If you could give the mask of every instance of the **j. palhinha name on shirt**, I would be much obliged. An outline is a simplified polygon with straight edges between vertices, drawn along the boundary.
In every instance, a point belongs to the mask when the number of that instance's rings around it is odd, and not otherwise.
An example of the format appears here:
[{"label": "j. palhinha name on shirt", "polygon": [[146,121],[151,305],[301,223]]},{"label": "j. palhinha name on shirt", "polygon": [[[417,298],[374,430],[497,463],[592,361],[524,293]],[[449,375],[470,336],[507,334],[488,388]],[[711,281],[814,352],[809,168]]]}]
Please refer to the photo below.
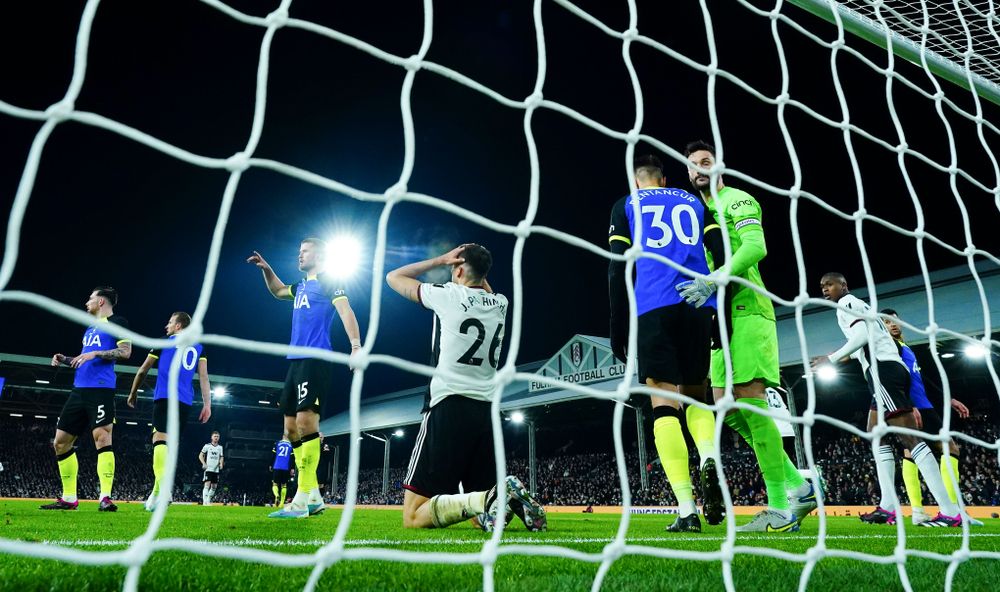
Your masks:
[{"label": "j. palhinha name on shirt", "polygon": [[477,295],[469,296],[466,302],[459,302],[463,309],[463,312],[467,312],[469,309],[478,305],[484,307],[494,307],[499,306],[500,314],[505,316],[506,310],[506,304],[501,302],[500,300],[487,293]]}]

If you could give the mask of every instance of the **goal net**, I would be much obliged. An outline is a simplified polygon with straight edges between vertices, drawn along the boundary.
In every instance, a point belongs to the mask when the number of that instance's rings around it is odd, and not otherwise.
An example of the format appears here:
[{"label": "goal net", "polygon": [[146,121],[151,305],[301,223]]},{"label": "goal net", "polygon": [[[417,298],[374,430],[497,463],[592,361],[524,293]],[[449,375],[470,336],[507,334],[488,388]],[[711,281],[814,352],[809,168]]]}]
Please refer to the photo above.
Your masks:
[{"label": "goal net", "polygon": [[[811,431],[819,422],[838,427],[876,445],[898,429],[883,422],[871,433],[817,411],[817,389],[807,361],[826,352],[810,344],[808,309],[836,306],[815,296],[820,274],[843,264],[862,269],[872,310],[879,310],[876,281],[897,278],[901,273],[878,274],[888,256],[924,279],[927,323],[902,325],[928,342],[941,378],[945,401],[942,432],[929,438],[1000,451],[1000,445],[952,430],[951,389],[937,346],[946,339],[997,350],[989,298],[982,276],[984,266],[1000,266],[997,255],[984,247],[993,231],[975,216],[1000,210],[1000,169],[991,147],[998,140],[999,23],[993,2],[775,0],[694,4],[676,8],[678,18],[633,0],[584,6],[564,0],[531,3],[534,56],[509,57],[519,69],[534,72],[530,93],[515,96],[496,89],[475,73],[463,72],[431,59],[437,14],[432,0],[424,0],[421,43],[405,51],[389,51],[336,28],[298,17],[292,0],[283,0],[272,12],[248,13],[220,0],[203,0],[203,4],[247,28],[261,31],[252,119],[244,148],[228,157],[208,156],[97,112],[79,110],[76,104],[88,81],[88,50],[102,7],[98,0],[88,0],[83,10],[76,39],[72,76],[62,98],[45,108],[9,103],[0,95],[0,114],[38,123],[10,209],[0,277],[0,301],[25,303],[86,326],[90,319],[84,312],[42,294],[9,289],[16,265],[24,261],[22,229],[50,137],[59,126],[88,126],[114,134],[190,167],[224,171],[228,176],[213,232],[199,298],[191,326],[178,341],[280,356],[294,351],[346,366],[348,355],[210,333],[203,324],[220,268],[223,243],[237,191],[249,170],[267,170],[299,183],[381,206],[373,255],[370,321],[350,389],[351,442],[344,511],[328,543],[315,553],[295,554],[157,536],[166,517],[166,504],[159,504],[145,533],[121,551],[90,551],[0,538],[0,552],[95,565],[127,565],[124,590],[137,590],[144,565],[152,554],[168,550],[282,566],[313,568],[305,590],[313,590],[331,564],[353,560],[482,565],[484,590],[493,591],[496,562],[505,554],[559,557],[599,564],[592,588],[598,591],[615,562],[626,554],[721,563],[725,589],[733,591],[733,561],[744,554],[802,563],[799,589],[807,589],[814,566],[830,556],[897,566],[903,588],[910,591],[905,562],[913,555],[949,563],[945,587],[950,591],[956,570],[971,558],[1000,561],[1000,553],[972,550],[969,526],[963,525],[960,548],[949,555],[909,549],[901,522],[895,554],[887,556],[828,547],[827,521],[820,501],[817,538],[805,554],[739,544],[733,520],[727,520],[726,537],[713,552],[679,550],[629,542],[631,500],[622,431],[625,402],[634,393],[663,395],[625,380],[611,392],[517,371],[523,345],[536,329],[524,324],[525,302],[539,278],[525,274],[528,241],[554,240],[594,259],[624,259],[629,277],[642,250],[612,257],[604,244],[538,221],[544,204],[570,209],[564,194],[544,190],[541,174],[565,175],[566,171],[547,171],[538,133],[540,119],[552,117],[614,143],[622,195],[636,184],[631,164],[638,151],[651,147],[667,156],[680,174],[688,164],[678,147],[700,136],[718,148],[712,180],[722,175],[758,196],[773,221],[787,215],[787,240],[769,231],[768,242],[794,253],[793,266],[768,272],[795,278],[790,291],[761,293],[793,311],[808,405],[792,420],[801,427],[807,466],[815,470]],[[506,360],[495,378],[500,387],[528,380],[615,402],[613,433],[623,510],[616,536],[597,554],[557,545],[504,544],[502,525],[474,553],[422,552],[348,545],[358,487],[361,391],[367,376],[385,366],[431,378],[435,368],[378,352],[380,340],[396,338],[380,320],[389,225],[403,203],[437,210],[513,239],[511,307]],[[311,169],[260,156],[275,40],[287,35],[308,35],[404,73],[398,91],[404,152],[397,182],[373,192]],[[410,188],[416,168],[419,120],[412,107],[415,80],[430,76],[521,114],[524,146],[529,174],[523,208],[512,223]],[[549,44],[552,21],[620,50],[624,85],[591,97],[546,98],[551,54],[567,49]],[[978,331],[958,330],[938,320],[931,274],[941,261],[966,264],[977,289],[965,301],[984,321]],[[172,491],[178,447],[177,356],[169,369],[169,463],[162,487]],[[735,21],[753,23],[770,34],[743,40],[752,51],[738,56],[720,53],[718,31],[733,35]],[[675,108],[664,94],[648,94],[653,79],[668,79],[697,100]],[[784,174],[743,167],[727,155],[752,153],[755,143]],[[505,463],[499,398],[492,403],[499,483]],[[686,400],[722,415],[733,408],[771,415],[734,400],[731,387],[715,406]],[[597,102],[613,100],[622,115],[613,122],[587,114]],[[113,328],[140,346],[163,347],[177,343]],[[744,126],[759,118],[773,122],[766,134],[748,140]],[[887,201],[872,176],[892,176],[897,194]],[[931,201],[948,203],[951,227],[939,225]],[[629,287],[631,353],[636,350],[635,294]],[[737,283],[761,290],[741,279],[719,276],[720,296]],[[795,82],[805,72],[824,71],[824,84]],[[694,103],[708,115],[697,127],[688,123]],[[813,238],[836,229],[836,239],[820,245]],[[989,362],[993,393],[1000,393],[1000,380]],[[732,373],[729,345],[723,340],[728,376]],[[626,376],[634,376],[637,360],[629,355]],[[602,222],[610,209],[602,204],[593,214]],[[728,516],[734,516],[730,492],[724,488]],[[721,440],[723,421],[717,421],[716,440]],[[821,171],[835,170],[831,184]],[[723,479],[727,459],[717,465]],[[933,135],[913,132],[931,126]]]}]

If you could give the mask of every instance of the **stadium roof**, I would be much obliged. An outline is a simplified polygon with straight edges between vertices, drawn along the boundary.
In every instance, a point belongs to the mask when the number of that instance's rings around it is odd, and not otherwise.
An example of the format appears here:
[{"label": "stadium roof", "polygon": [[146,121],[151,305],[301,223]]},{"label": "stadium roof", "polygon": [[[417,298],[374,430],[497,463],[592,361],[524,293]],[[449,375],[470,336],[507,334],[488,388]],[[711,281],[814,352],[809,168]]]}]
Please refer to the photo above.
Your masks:
[{"label": "stadium roof", "polygon": [[[549,376],[559,376],[568,381],[586,383],[592,388],[610,392],[618,386],[623,368],[612,356],[608,338],[576,334],[549,359],[519,366],[517,370]],[[983,312],[974,278],[966,265],[930,273],[929,277],[932,288],[938,325],[966,335],[982,335],[984,328]],[[360,429],[369,431],[419,423],[427,387],[418,387],[362,400]],[[905,321],[914,326],[924,327],[928,324],[927,299],[922,275],[878,284],[879,308],[894,308]],[[809,355],[820,355],[837,349],[844,339],[836,321],[836,311],[824,306],[816,305],[803,308],[803,321],[808,333]],[[516,380],[504,389],[501,410],[507,411],[557,403],[582,398],[577,392]],[[776,311],[780,362],[782,367],[801,365],[801,351],[795,321],[795,308],[779,307]],[[987,298],[992,331],[1000,330],[1000,268],[990,263],[980,263],[977,267]],[[349,415],[345,412],[321,421],[321,432],[329,437],[349,433]],[[909,331],[908,342],[918,344],[928,341],[927,336]],[[867,289],[857,287],[851,291],[860,298],[868,299]],[[859,281],[849,281],[849,285],[858,286]],[[634,376],[631,383],[639,384]]]}]

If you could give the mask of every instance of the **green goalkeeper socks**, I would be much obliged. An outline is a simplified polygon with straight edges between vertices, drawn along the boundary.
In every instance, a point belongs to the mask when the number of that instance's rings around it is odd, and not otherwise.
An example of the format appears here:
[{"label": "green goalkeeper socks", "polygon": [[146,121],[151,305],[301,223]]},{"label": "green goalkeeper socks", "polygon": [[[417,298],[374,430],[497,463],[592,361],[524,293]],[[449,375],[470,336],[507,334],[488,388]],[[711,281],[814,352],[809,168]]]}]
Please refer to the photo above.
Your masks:
[{"label": "green goalkeeper socks", "polygon": [[[724,423],[739,434],[748,445],[753,448],[753,437],[749,426],[741,410],[734,409],[728,412],[724,419]],[[746,398],[744,401],[750,400]]]},{"label": "green goalkeeper socks", "polygon": [[[762,415],[749,411],[741,412],[751,432],[754,449],[767,491],[769,508],[776,510],[787,511],[789,507],[785,482],[785,462],[787,458],[783,448],[780,433],[774,421],[770,416]],[[768,406],[766,401],[754,398],[743,398],[738,401],[766,410]]]}]

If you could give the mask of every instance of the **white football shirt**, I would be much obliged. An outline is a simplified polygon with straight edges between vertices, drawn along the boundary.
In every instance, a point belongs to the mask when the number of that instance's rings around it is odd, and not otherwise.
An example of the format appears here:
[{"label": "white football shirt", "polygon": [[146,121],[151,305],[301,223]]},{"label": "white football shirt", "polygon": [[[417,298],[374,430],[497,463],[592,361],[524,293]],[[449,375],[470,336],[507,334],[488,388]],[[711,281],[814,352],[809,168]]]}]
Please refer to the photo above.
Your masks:
[{"label": "white football shirt", "polygon": [[220,463],[223,456],[223,449],[222,445],[213,445],[210,443],[206,443],[203,447],[202,451],[205,455],[206,460],[205,465],[205,470],[209,472],[219,472]]},{"label": "white football shirt", "polygon": [[[889,361],[903,364],[895,342],[882,322],[876,321],[872,324],[872,335],[869,339],[875,338],[850,356],[860,360],[863,372],[868,373],[873,351],[875,360],[884,361]],[[846,337],[850,339],[852,332],[852,327],[859,326],[867,331],[867,324],[866,319],[853,315],[846,311],[838,308],[837,313],[838,324]],[[840,299],[838,303],[850,310],[860,313],[871,313],[871,308],[867,303],[851,294],[847,294]]]},{"label": "white football shirt", "polygon": [[766,399],[770,410],[776,413],[775,421],[782,438],[789,437],[794,437],[795,435],[791,422],[784,418],[790,418],[791,414],[779,390],[771,387],[766,387],[765,390]]},{"label": "white football shirt", "polygon": [[436,367],[449,373],[449,376],[433,376],[430,386],[430,407],[434,406],[449,395],[462,395],[470,398],[487,401],[492,400],[496,387],[493,381],[499,361],[508,302],[504,295],[490,293],[480,287],[467,287],[450,282],[445,284],[421,284],[418,293],[421,304],[435,313],[432,340],[433,359]]}]

